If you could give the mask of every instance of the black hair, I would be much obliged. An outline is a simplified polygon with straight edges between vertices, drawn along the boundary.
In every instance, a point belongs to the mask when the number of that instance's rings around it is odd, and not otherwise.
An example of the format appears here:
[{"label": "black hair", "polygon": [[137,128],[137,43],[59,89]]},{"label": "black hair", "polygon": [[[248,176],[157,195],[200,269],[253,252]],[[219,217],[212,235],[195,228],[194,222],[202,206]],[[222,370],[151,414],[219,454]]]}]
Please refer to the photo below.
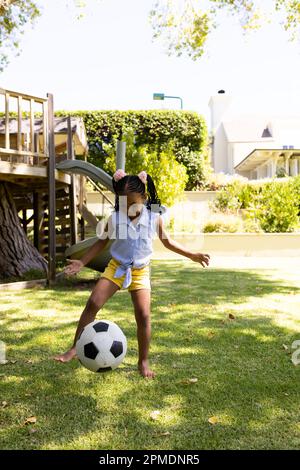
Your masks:
[{"label": "black hair", "polygon": [[[117,181],[112,178],[112,183],[115,194],[115,211],[119,211],[119,195],[123,195],[129,192],[135,192],[140,194],[144,196],[148,195],[147,199],[146,204],[147,209],[151,210],[151,205],[153,204],[161,206],[161,202],[159,198],[156,190],[155,185],[150,175],[147,173],[147,184],[145,185],[140,178],[136,175],[130,175],[126,175]],[[161,210],[158,211],[161,213]]]}]

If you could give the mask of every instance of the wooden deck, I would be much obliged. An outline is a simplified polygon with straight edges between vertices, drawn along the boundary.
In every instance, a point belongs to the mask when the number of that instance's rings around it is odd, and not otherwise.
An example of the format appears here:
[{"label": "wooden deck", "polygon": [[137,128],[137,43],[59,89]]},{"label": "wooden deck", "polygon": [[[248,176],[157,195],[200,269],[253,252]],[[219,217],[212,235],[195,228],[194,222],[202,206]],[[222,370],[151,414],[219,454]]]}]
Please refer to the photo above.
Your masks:
[{"label": "wooden deck", "polygon": [[[0,180],[22,185],[30,186],[35,189],[39,187],[46,188],[48,184],[47,173],[47,166],[34,166],[29,164],[23,163],[12,163],[4,161],[0,161]],[[71,176],[67,174],[57,170],[55,170],[55,179],[57,183],[67,184],[71,184]]]}]

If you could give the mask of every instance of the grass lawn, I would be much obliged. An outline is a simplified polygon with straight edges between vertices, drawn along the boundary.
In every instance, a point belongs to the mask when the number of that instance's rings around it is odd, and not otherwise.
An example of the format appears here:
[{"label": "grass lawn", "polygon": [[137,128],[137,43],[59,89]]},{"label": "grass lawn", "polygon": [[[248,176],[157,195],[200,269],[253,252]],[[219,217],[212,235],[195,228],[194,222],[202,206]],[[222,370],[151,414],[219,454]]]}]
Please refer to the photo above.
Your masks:
[{"label": "grass lawn", "polygon": [[[0,448],[5,449],[284,449],[300,448],[300,369],[291,362],[291,343],[300,338],[300,292],[298,272],[277,270],[202,269],[199,264],[183,261],[152,261],[152,330],[151,363],[157,375],[154,380],[143,379],[136,371],[137,353],[136,330],[130,295],[124,289],[110,299],[98,316],[117,322],[128,337],[128,353],[122,365],[115,371],[104,374],[94,374],[84,369],[76,359],[68,364],[57,363],[50,358],[70,345],[78,318],[94,284],[97,274],[85,269],[78,279],[52,289],[36,288],[28,290],[0,292],[1,326],[1,340],[7,344],[7,365],[0,365],[1,392],[0,403]],[[35,417],[36,423],[24,424],[29,417]]]}]

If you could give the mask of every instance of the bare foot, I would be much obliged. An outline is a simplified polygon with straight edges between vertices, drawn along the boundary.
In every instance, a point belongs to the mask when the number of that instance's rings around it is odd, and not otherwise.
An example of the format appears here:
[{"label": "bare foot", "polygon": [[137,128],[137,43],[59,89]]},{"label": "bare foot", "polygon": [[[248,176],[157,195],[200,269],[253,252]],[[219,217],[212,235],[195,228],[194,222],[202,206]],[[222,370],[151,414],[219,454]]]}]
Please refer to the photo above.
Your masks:
[{"label": "bare foot", "polygon": [[71,360],[75,357],[76,357],[76,351],[75,347],[70,349],[63,354],[58,355],[54,357],[55,360],[61,362],[66,363],[64,362],[68,362]]},{"label": "bare foot", "polygon": [[155,377],[155,373],[149,368],[149,364],[147,360],[146,360],[138,363],[138,368],[142,376],[146,378],[153,378]]}]

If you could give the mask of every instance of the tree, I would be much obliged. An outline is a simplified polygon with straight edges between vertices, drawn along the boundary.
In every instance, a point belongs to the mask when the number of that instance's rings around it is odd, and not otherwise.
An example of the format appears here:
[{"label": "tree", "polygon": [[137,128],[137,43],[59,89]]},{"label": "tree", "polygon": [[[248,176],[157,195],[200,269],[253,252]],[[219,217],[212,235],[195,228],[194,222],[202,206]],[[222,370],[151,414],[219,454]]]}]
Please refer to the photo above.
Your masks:
[{"label": "tree", "polygon": [[20,223],[17,211],[8,183],[1,182],[0,187],[0,274],[0,278],[15,277],[19,277],[31,269],[35,269],[43,271],[47,271],[47,262],[38,251],[31,243],[28,239]]},{"label": "tree", "polygon": [[34,24],[36,18],[40,16],[40,12],[35,2],[28,0],[0,0],[0,73],[8,65],[10,52],[13,51],[18,55],[20,54],[20,38],[24,33],[26,24]]},{"label": "tree", "polygon": [[[168,55],[174,54],[178,56],[185,54],[195,60],[203,55],[209,34],[218,27],[219,13],[224,11],[238,19],[244,32],[259,29],[265,22],[279,21],[285,30],[289,32],[291,40],[295,40],[299,35],[300,13],[300,0],[271,0],[267,2],[259,0],[209,0],[205,2],[201,0],[156,0],[154,7],[150,13],[150,19],[154,32],[153,38],[158,38],[166,42]],[[206,9],[202,6],[206,4]]]},{"label": "tree", "polygon": [[[37,19],[42,13],[40,3],[35,0],[0,0],[0,72],[2,72],[9,62],[9,57],[12,51],[18,56],[21,52],[20,47],[21,38],[25,31],[28,25],[34,26]],[[84,8],[85,2],[78,0],[71,0],[77,9]],[[83,15],[79,14],[76,18],[79,18]],[[67,4],[69,0],[65,0],[65,4]]]},{"label": "tree", "polygon": [[[179,56],[185,53],[194,60],[202,56],[205,50],[206,42],[210,33],[218,26],[219,12],[224,11],[238,19],[244,32],[258,29],[266,22],[271,21],[271,19],[280,21],[284,29],[288,31],[292,40],[298,38],[300,19],[300,0],[175,0],[153,0],[153,7],[148,15],[153,28],[153,37],[166,41],[168,55],[175,54]],[[20,54],[20,39],[25,30],[26,24],[34,24],[36,19],[42,14],[40,5],[43,0],[0,0],[0,73],[9,62],[9,56],[11,49]],[[81,0],[64,0],[65,5],[70,2],[76,7],[77,11],[81,10],[89,3]],[[84,14],[80,13],[76,16],[79,20]]]}]

